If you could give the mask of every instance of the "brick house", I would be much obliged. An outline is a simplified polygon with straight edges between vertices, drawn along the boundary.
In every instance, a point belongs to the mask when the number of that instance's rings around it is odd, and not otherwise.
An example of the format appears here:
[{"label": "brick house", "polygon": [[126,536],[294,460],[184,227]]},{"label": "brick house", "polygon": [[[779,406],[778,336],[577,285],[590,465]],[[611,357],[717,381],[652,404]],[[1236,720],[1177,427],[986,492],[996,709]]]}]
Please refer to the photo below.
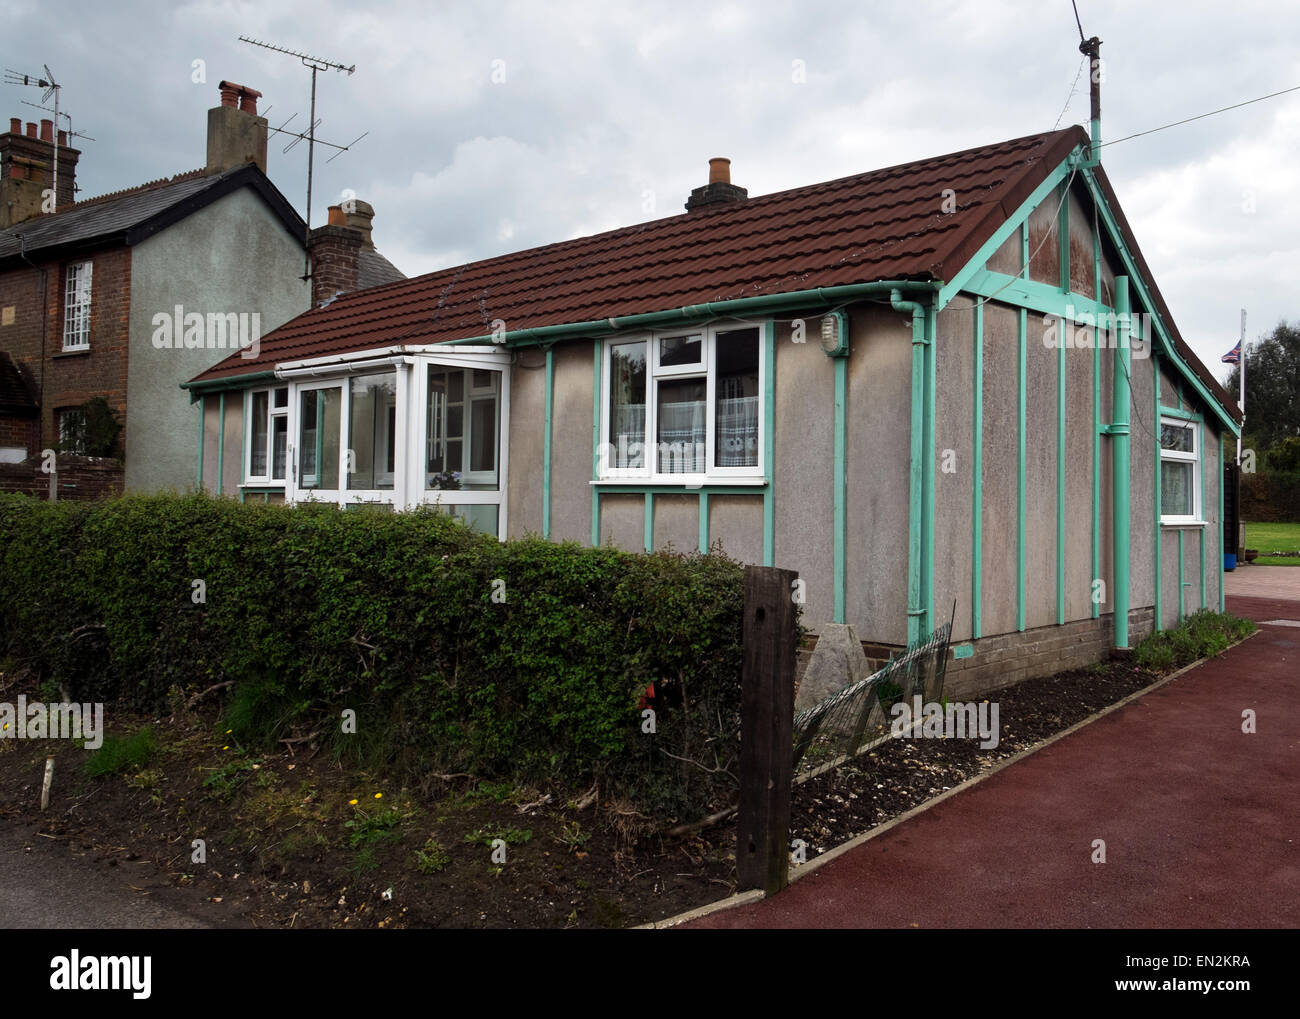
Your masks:
[{"label": "brick house", "polygon": [[730,183],[728,160],[716,160],[680,215],[509,254],[342,296],[270,332],[255,359],[227,358],[187,384],[205,406],[200,475],[214,488],[213,442],[243,435],[241,462],[219,466],[225,490],[280,501],[415,507],[432,503],[503,539],[524,534],[636,549],[723,549],[738,560],[795,569],[805,584],[804,622],[817,633],[848,624],[881,657],[954,618],[950,687],[961,695],[1096,660],[1223,598],[1221,437],[1240,432],[1241,411],[1181,337],[1100,163],[1094,136],[1075,126],[758,197]]},{"label": "brick house", "polygon": [[[37,457],[41,450],[57,446],[81,404],[95,396],[105,397],[123,427],[116,455],[123,458],[122,480],[127,490],[181,490],[194,486],[192,409],[179,384],[234,350],[252,351],[263,334],[310,306],[303,220],[266,176],[267,121],[256,113],[259,92],[222,81],[220,105],[208,111],[205,167],[89,200],[73,202],[79,153],[58,136],[57,202],[51,202],[56,141],[51,121],[25,127],[16,119],[0,138],[0,352],[22,379],[35,405],[0,403],[0,434],[6,460]],[[389,263],[371,260],[369,283],[402,277]]]}]

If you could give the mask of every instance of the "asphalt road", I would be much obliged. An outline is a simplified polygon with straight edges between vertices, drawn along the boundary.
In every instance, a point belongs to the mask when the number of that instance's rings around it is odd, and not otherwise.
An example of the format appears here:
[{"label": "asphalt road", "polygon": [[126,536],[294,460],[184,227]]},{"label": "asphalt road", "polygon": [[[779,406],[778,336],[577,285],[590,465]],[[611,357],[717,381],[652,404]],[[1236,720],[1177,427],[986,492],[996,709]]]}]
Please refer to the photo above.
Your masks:
[{"label": "asphalt road", "polygon": [[189,889],[176,889],[154,877],[154,866],[146,862],[120,862],[115,865],[69,849],[64,843],[36,835],[31,825],[0,820],[0,928],[47,929],[194,929],[232,925],[223,904],[210,904]]}]

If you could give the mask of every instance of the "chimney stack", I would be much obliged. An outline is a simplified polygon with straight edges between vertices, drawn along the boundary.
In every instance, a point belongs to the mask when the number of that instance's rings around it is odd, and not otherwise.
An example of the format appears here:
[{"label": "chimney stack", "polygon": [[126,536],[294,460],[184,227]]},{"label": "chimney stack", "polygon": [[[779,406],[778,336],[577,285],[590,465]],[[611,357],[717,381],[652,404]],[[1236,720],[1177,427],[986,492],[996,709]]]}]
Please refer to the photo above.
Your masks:
[{"label": "chimney stack", "polygon": [[685,206],[688,212],[705,207],[747,200],[747,190],[734,185],[730,182],[730,159],[722,157],[714,157],[709,160],[709,181],[707,185],[693,190]]},{"label": "chimney stack", "polygon": [[[4,229],[51,211],[46,192],[54,187],[54,124],[52,120],[25,123],[17,117],[10,119],[8,132],[0,135],[0,229]],[[57,212],[69,207],[74,203],[76,167],[81,151],[67,147],[66,132],[59,131],[57,190]]]},{"label": "chimney stack", "polygon": [[265,174],[267,164],[268,121],[257,114],[257,100],[263,94],[245,86],[223,80],[219,84],[220,104],[208,111],[206,174],[213,175],[252,162]]},{"label": "chimney stack", "polygon": [[312,305],[317,306],[340,293],[355,291],[359,285],[359,254],[367,237],[360,229],[348,225],[349,215],[341,205],[328,206],[327,225],[312,230],[309,235],[308,248],[311,266]]}]

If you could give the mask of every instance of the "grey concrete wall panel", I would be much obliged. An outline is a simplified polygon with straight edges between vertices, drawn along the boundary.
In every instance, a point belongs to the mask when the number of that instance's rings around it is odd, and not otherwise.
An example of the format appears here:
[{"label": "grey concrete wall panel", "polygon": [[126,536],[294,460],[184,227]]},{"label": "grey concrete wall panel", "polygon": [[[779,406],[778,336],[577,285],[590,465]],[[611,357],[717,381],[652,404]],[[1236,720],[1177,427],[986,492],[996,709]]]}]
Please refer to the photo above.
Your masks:
[{"label": "grey concrete wall panel", "polygon": [[1056,516],[1057,492],[1057,351],[1044,347],[1039,317],[1030,313],[1028,323],[1027,362],[1026,525],[1026,626],[1030,628],[1052,624],[1057,621]]},{"label": "grey concrete wall panel", "polygon": [[761,496],[738,495],[715,495],[710,497],[710,540],[720,540],[727,555],[744,563],[761,564],[763,560],[763,501]]},{"label": "grey concrete wall panel", "polygon": [[1131,472],[1130,495],[1130,608],[1152,605],[1154,601],[1154,523],[1155,515],[1154,466],[1156,435],[1153,424],[1153,361],[1149,357],[1131,359],[1132,405],[1130,416],[1130,462]]},{"label": "grey concrete wall panel", "polygon": [[[552,538],[556,540],[572,540],[591,544],[591,501],[593,393],[593,354],[591,342],[581,340],[556,346],[554,371],[551,508]],[[533,426],[541,436],[544,414],[537,414]],[[628,547],[642,548],[643,540],[639,531],[636,545]],[[539,483],[536,499],[539,504],[541,500]],[[534,353],[529,356],[529,364],[538,355]],[[516,468],[512,458],[511,472]]]},{"label": "grey concrete wall panel", "polygon": [[[539,349],[519,350],[510,372],[509,480],[507,488],[508,510],[508,537],[518,537],[528,533],[540,534],[542,529],[542,497],[543,487],[545,384],[544,355]],[[581,443],[585,437],[589,448],[590,425],[585,434],[563,436],[563,443]],[[553,509],[552,522],[553,528],[557,522]],[[590,526],[585,541],[590,544]]]},{"label": "grey concrete wall panel", "polygon": [[897,644],[907,642],[908,540],[912,339],[911,316],[884,305],[873,304],[854,307],[852,314],[852,353],[849,365],[847,500],[847,620],[863,639]]},{"label": "grey concrete wall panel", "polygon": [[973,540],[972,509],[973,493],[974,315],[969,298],[961,294],[951,310],[946,309],[938,315],[935,458],[935,622],[947,621],[956,602],[953,640],[968,640],[972,632],[972,562]]},{"label": "grey concrete wall panel", "polygon": [[619,494],[603,496],[601,502],[601,545],[615,545],[626,551],[639,552],[644,550],[644,496]]},{"label": "grey concrete wall panel", "polygon": [[[776,323],[775,378],[775,531],[774,566],[796,570],[807,585],[803,624],[814,630],[833,617],[834,604],[833,479],[834,455],[834,362],[822,352],[818,338],[820,315],[805,315],[805,342],[792,343],[789,320]],[[869,394],[850,388],[847,406],[869,398]],[[850,358],[865,356],[851,345]],[[846,512],[853,513],[851,502]]]},{"label": "grey concrete wall panel", "polygon": [[1066,349],[1065,512],[1065,558],[1066,570],[1065,601],[1067,621],[1090,618],[1092,611],[1093,550],[1092,533],[1092,467],[1094,436],[1093,388],[1094,354],[1091,349]]},{"label": "grey concrete wall panel", "polygon": [[982,489],[983,498],[982,609],[983,634],[993,635],[1017,630],[1017,483],[1018,457],[1017,448],[1018,350],[1016,310],[991,302],[985,306],[983,450]]},{"label": "grey concrete wall panel", "polygon": [[697,494],[657,495],[654,501],[654,529],[653,538],[655,550],[671,550],[680,553],[689,553],[698,548],[699,498]]}]

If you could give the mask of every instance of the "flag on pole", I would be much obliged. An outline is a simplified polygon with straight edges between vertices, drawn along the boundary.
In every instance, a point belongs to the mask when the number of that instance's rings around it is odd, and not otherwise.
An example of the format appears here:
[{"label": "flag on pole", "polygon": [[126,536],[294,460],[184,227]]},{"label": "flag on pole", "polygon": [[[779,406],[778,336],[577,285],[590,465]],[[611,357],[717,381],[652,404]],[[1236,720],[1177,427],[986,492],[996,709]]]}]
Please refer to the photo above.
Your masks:
[{"label": "flag on pole", "polygon": [[1235,346],[1226,354],[1221,357],[1221,362],[1231,364],[1239,364],[1241,359],[1241,341],[1239,340]]}]

